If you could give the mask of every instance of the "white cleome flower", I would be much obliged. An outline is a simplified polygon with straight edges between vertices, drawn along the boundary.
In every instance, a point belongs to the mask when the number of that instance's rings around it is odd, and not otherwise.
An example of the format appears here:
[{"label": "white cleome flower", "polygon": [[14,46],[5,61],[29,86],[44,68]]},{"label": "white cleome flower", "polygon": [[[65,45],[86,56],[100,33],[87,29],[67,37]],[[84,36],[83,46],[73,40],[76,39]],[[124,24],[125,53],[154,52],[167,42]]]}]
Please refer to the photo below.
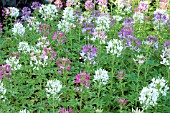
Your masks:
[{"label": "white cleome flower", "polygon": [[46,87],[48,88],[45,88],[47,93],[47,97],[51,96],[49,95],[51,94],[54,98],[58,92],[59,93],[62,87],[62,85],[59,80],[48,80],[47,83]]},{"label": "white cleome flower", "polygon": [[10,11],[10,16],[13,17],[18,17],[19,15],[19,9],[18,9],[14,7],[8,7]]},{"label": "white cleome flower", "polygon": [[15,57],[11,57],[5,61],[6,63],[6,64],[10,65],[11,69],[14,70],[19,70],[20,69],[22,65],[20,64],[19,63],[19,59]]},{"label": "white cleome flower", "polygon": [[12,29],[13,34],[16,35],[23,36],[25,32],[25,28],[21,23],[17,22],[15,25],[14,23],[14,27]]},{"label": "white cleome flower", "polygon": [[108,15],[105,15],[97,17],[96,22],[95,20],[96,25],[97,25],[95,29],[99,31],[108,31],[110,27],[110,21],[111,23],[110,18]]},{"label": "white cleome flower", "polygon": [[162,77],[162,78],[155,79],[155,78],[152,79],[152,83],[148,85],[150,86],[149,87],[155,88],[158,89],[159,93],[160,93],[164,96],[166,96],[166,94],[169,89],[169,86],[168,88],[166,80]]},{"label": "white cleome flower", "polygon": [[110,53],[117,56],[118,58],[120,56],[123,49],[123,45],[121,40],[116,39],[112,39],[114,40],[110,40],[108,43],[108,46],[106,46],[107,53]]},{"label": "white cleome flower", "polygon": [[27,19],[28,25],[27,23],[27,28],[30,30],[35,30],[37,33],[39,29],[39,25],[42,23],[38,22],[39,21],[35,18],[37,17],[30,17],[28,21]]},{"label": "white cleome flower", "polygon": [[66,7],[63,12],[63,14],[62,18],[65,20],[69,21],[73,21],[75,17],[74,18],[73,12],[74,14],[74,11],[72,7]]},{"label": "white cleome flower", "polygon": [[152,83],[149,84],[148,87],[144,87],[141,92],[140,95],[139,100],[142,105],[143,103],[143,109],[146,109],[150,106],[155,106],[157,104],[157,100],[159,97],[159,96],[163,95],[161,96],[166,96],[166,94],[169,89],[169,86],[168,88],[167,83],[164,78],[159,79],[161,78],[155,79],[154,77],[152,80]]},{"label": "white cleome flower", "polygon": [[39,10],[40,15],[41,13],[41,18],[44,20],[50,19],[51,20],[55,19],[56,17],[57,19],[58,13],[57,6],[52,4],[47,4],[49,5],[41,5],[40,9]]},{"label": "white cleome flower", "polygon": [[109,79],[108,72],[106,70],[99,68],[101,69],[96,70],[95,73],[93,81],[98,81],[103,84],[105,85],[105,83],[106,85]]},{"label": "white cleome flower", "polygon": [[165,65],[170,65],[170,48],[164,47],[166,48],[162,50],[162,54],[160,55],[162,59],[163,60],[159,63]]},{"label": "white cleome flower", "polygon": [[144,21],[144,14],[139,12],[135,12],[133,16],[134,22],[137,23],[135,22],[143,23]]},{"label": "white cleome flower", "polygon": [[19,53],[20,52],[23,51],[25,53],[30,52],[30,47],[27,42],[20,42],[18,48]]},{"label": "white cleome flower", "polygon": [[144,87],[141,92],[140,95],[139,100],[142,105],[143,103],[143,109],[146,109],[150,106],[155,106],[157,104],[157,100],[159,96],[159,93],[157,89],[153,88]]},{"label": "white cleome flower", "polygon": [[4,102],[6,98],[4,95],[6,94],[6,90],[3,85],[3,81],[2,83],[0,79],[0,101],[2,99]]}]

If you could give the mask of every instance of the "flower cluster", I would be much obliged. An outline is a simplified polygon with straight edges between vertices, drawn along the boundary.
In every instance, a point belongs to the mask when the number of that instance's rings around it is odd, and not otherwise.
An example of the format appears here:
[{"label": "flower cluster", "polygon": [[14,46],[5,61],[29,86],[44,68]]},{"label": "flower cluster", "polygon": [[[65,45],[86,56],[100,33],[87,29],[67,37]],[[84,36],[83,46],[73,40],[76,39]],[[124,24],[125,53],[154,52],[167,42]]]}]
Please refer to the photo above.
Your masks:
[{"label": "flower cluster", "polygon": [[140,47],[139,49],[140,44],[141,44],[139,39],[134,37],[130,37],[126,39],[126,46],[130,48],[132,50],[136,50],[134,51],[140,52]]},{"label": "flower cluster", "polygon": [[39,70],[40,65],[41,66],[45,67],[47,64],[48,66],[48,62],[46,61],[50,60],[54,60],[54,57],[55,59],[57,53],[56,53],[52,47],[48,47],[49,45],[49,41],[45,40],[48,38],[46,37],[42,37],[38,39],[38,43],[36,45],[39,49],[40,50],[36,49],[33,50],[32,48],[32,51],[30,55],[31,55],[30,65],[34,67],[33,69]]},{"label": "flower cluster", "polygon": [[27,53],[31,53],[29,52],[34,51],[39,52],[39,50],[34,47],[30,46],[29,46],[27,42],[20,42],[18,46],[18,51],[20,52]]},{"label": "flower cluster", "polygon": [[170,65],[170,39],[169,41],[165,42],[163,46],[165,48],[162,50],[162,54],[160,55],[162,59],[163,60],[159,63],[166,65]]},{"label": "flower cluster", "polygon": [[160,78],[157,79],[153,78],[152,81],[152,83],[147,86],[149,87],[144,87],[141,92],[140,95],[139,100],[142,105],[143,103],[143,109],[146,109],[150,106],[155,106],[157,103],[157,99],[158,99],[161,93],[162,96],[166,96],[167,91],[169,88],[166,84],[168,83],[163,79],[165,78],[160,79]]},{"label": "flower cluster", "polygon": [[34,10],[39,10],[41,6],[42,5],[38,2],[32,2],[31,8]]},{"label": "flower cluster", "polygon": [[110,27],[110,21],[111,23],[110,18],[108,15],[102,15],[98,17],[97,18],[95,22],[96,24],[97,25],[95,29],[98,31],[108,31]]},{"label": "flower cluster", "polygon": [[0,67],[0,79],[4,78],[5,77],[9,78],[9,76],[12,72],[10,65],[6,64],[1,66]]},{"label": "flower cluster", "polygon": [[62,1],[61,0],[57,0],[53,3],[57,6],[58,10],[62,8],[63,6]]},{"label": "flower cluster", "polygon": [[108,2],[107,0],[97,0],[98,4],[98,8],[101,13],[107,13],[109,10],[107,6]]},{"label": "flower cluster", "polygon": [[2,35],[3,27],[3,25],[0,21],[0,37]]},{"label": "flower cluster", "polygon": [[9,16],[10,15],[12,17],[18,17],[19,15],[19,9],[18,9],[14,7],[8,7],[10,12]]},{"label": "flower cluster", "polygon": [[105,84],[103,85],[107,84],[108,80],[109,80],[108,71],[105,70],[100,68],[101,69],[96,70],[95,73],[93,81],[95,81],[93,82],[97,81],[101,84]]},{"label": "flower cluster", "polygon": [[154,11],[154,20],[153,24],[155,24],[158,29],[162,26],[168,23],[169,17],[168,12],[167,14],[166,10],[160,9],[156,9],[156,11]]},{"label": "flower cluster", "polygon": [[69,32],[72,27],[74,27],[74,24],[71,22],[73,22],[75,17],[74,16],[74,11],[72,7],[66,7],[63,12],[62,20],[60,21],[59,21],[58,25],[57,25],[59,30],[66,33]]},{"label": "flower cluster", "polygon": [[[132,5],[131,7],[130,2],[124,1],[122,0],[123,1],[119,2],[118,6],[119,4],[118,9],[118,11],[123,15],[124,15],[128,14],[132,12]],[[120,1],[121,0],[116,0],[116,1]]]},{"label": "flower cluster", "polygon": [[88,10],[93,10],[94,6],[93,2],[91,1],[93,0],[87,0],[85,3],[85,9]]},{"label": "flower cluster", "polygon": [[65,69],[68,71],[70,71],[70,69],[72,62],[67,58],[62,58],[58,60],[57,60],[56,64],[61,68],[58,69],[58,73],[63,73],[61,72]]},{"label": "flower cluster", "polygon": [[103,31],[96,31],[96,29],[93,33],[93,37],[90,39],[94,41],[97,39],[100,41],[100,44],[105,44],[107,39],[107,36],[105,32]]},{"label": "flower cluster", "polygon": [[78,84],[79,83],[87,88],[89,88],[90,84],[89,79],[90,81],[90,77],[87,72],[83,71],[85,72],[81,72],[81,73],[76,75],[75,78],[77,80],[73,81],[76,83],[77,86]]},{"label": "flower cluster", "polygon": [[31,14],[31,9],[28,7],[24,7],[22,10],[22,18],[21,16],[22,20],[26,20],[25,21],[29,19]]},{"label": "flower cluster", "polygon": [[6,62],[5,60],[6,64],[10,65],[11,69],[14,70],[19,70],[20,69],[22,65],[20,63],[19,65],[19,60],[18,56],[10,56],[7,60],[6,58]]},{"label": "flower cluster", "polygon": [[135,22],[143,23],[144,21],[144,14],[140,12],[135,12],[133,16],[134,23]]},{"label": "flower cluster", "polygon": [[62,85],[60,81],[58,80],[48,80],[46,85],[46,89],[45,87],[47,94],[48,99],[49,98],[51,94],[54,98],[58,92],[59,93],[62,88]]},{"label": "flower cluster", "polygon": [[147,11],[149,4],[148,6],[148,1],[140,1],[138,4],[138,8],[133,9],[136,11],[134,12],[142,12],[140,13]]},{"label": "flower cluster", "polygon": [[118,57],[120,56],[123,49],[123,45],[122,41],[117,39],[112,39],[114,40],[110,40],[108,43],[108,46],[106,46],[107,53],[110,53]]},{"label": "flower cluster", "polygon": [[94,24],[92,23],[83,23],[82,33],[85,34],[83,33],[93,34],[94,30]]},{"label": "flower cluster", "polygon": [[65,44],[66,38],[65,34],[64,33],[59,31],[55,31],[53,36],[52,39],[52,40],[56,40],[57,42],[56,46],[58,46],[62,44]]},{"label": "flower cluster", "polygon": [[41,24],[40,23],[38,32],[41,33],[46,33],[42,36],[47,37],[50,33],[50,29],[51,27],[47,24]]},{"label": "flower cluster", "polygon": [[95,64],[94,58],[97,57],[97,53],[96,53],[98,49],[98,48],[93,46],[92,44],[87,44],[89,45],[84,45],[83,48],[82,52],[80,54],[82,59],[83,57],[84,61],[90,60],[89,61],[91,62],[89,63]]},{"label": "flower cluster", "polygon": [[127,26],[124,26],[118,34],[118,37],[122,39],[132,37],[134,32],[133,27],[134,26],[125,25]]},{"label": "flower cluster", "polygon": [[15,23],[13,28],[12,29],[13,34],[16,35],[23,36],[25,32],[25,28],[22,24],[18,22],[19,23]]},{"label": "flower cluster", "polygon": [[3,85],[3,83],[0,79],[0,100],[1,98],[4,102],[6,98],[4,95],[6,94],[6,90]]},{"label": "flower cluster", "polygon": [[41,13],[41,18],[44,20],[51,19],[49,20],[54,20],[58,15],[58,11],[56,6],[52,4],[47,4],[49,5],[41,5],[40,9],[39,10],[40,15]]},{"label": "flower cluster", "polygon": [[28,22],[27,27],[29,30],[36,30],[34,31],[38,32],[40,24],[42,23],[38,22],[36,17],[31,17],[26,21]]}]

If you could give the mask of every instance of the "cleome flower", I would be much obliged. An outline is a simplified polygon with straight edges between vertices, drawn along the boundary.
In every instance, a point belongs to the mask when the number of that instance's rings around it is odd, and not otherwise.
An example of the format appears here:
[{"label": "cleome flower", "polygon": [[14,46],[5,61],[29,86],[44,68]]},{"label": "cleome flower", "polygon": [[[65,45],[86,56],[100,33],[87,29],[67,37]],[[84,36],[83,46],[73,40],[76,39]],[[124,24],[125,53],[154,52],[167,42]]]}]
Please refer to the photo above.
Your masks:
[{"label": "cleome flower", "polygon": [[58,80],[48,80],[46,85],[46,89],[45,87],[47,94],[48,99],[49,98],[51,94],[54,98],[58,92],[59,93],[62,88],[62,85],[60,81]]},{"label": "cleome flower", "polygon": [[15,23],[13,28],[12,29],[13,34],[16,35],[23,36],[25,32],[25,28],[21,23],[17,22],[18,23]]},{"label": "cleome flower", "polygon": [[157,105],[157,101],[160,96],[163,95],[161,96],[166,96],[166,94],[169,89],[169,86],[168,88],[167,83],[164,78],[161,78],[161,80],[158,76],[158,79],[154,78],[152,79],[152,83],[151,83],[146,87],[143,88],[140,94],[140,95],[139,99],[140,103],[144,106],[141,108],[146,109],[150,106],[154,106]]},{"label": "cleome flower", "polygon": [[123,49],[123,45],[121,40],[115,39],[113,39],[108,42],[108,46],[106,46],[107,53],[110,53],[116,56],[116,57],[120,57],[121,53]]},{"label": "cleome flower", "polygon": [[49,5],[41,5],[39,9],[39,13],[41,14],[41,18],[44,20],[50,19],[48,20],[54,20],[58,15],[58,13],[57,6],[52,4],[47,4]]},{"label": "cleome flower", "polygon": [[96,82],[94,81],[98,81],[100,83],[105,85],[105,83],[106,85],[109,79],[108,72],[106,70],[99,68],[101,69],[96,70],[95,73],[93,81]]}]

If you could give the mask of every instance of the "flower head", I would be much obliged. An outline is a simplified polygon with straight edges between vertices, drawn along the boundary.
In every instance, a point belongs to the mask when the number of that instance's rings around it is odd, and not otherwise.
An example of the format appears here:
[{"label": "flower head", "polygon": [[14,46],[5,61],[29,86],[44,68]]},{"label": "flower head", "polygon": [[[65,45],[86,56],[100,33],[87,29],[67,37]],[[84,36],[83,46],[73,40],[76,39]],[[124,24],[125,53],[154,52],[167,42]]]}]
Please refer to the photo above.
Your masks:
[{"label": "flower head", "polygon": [[101,69],[96,70],[95,73],[93,81],[98,81],[100,83],[105,85],[105,83],[106,85],[109,79],[108,72],[106,70],[99,68]]},{"label": "flower head", "polygon": [[62,85],[60,81],[58,80],[48,80],[46,85],[46,89],[45,87],[47,93],[47,97],[49,97],[51,94],[54,98],[58,92],[59,93],[62,88]]},{"label": "flower head", "polygon": [[89,88],[90,84],[89,82],[90,78],[90,77],[87,72],[83,71],[85,72],[81,72],[81,73],[76,75],[75,78],[77,80],[73,81],[76,83],[77,86],[79,82],[80,84],[86,86],[84,87]]}]

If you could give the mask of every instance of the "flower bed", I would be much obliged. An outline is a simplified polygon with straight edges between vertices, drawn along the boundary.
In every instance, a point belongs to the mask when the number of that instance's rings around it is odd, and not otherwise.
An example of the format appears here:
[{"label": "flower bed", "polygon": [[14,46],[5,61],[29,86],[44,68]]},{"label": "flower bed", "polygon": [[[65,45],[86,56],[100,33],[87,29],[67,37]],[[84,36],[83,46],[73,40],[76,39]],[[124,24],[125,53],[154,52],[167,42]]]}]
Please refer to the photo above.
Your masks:
[{"label": "flower bed", "polygon": [[170,17],[170,9],[168,9],[168,1],[158,1],[153,6],[151,1],[127,2],[101,0],[94,1],[88,0],[83,4],[77,1],[67,1],[65,8],[61,1],[57,0],[52,3],[46,4],[41,4],[37,2],[33,2],[31,7],[25,7],[21,9],[13,7],[4,7],[2,11],[2,15],[4,19],[3,23],[0,23],[0,98],[0,112],[5,113],[15,112],[24,113],[114,113],[136,113],[143,112],[168,113],[170,108],[170,93],[169,89],[170,81]]}]

